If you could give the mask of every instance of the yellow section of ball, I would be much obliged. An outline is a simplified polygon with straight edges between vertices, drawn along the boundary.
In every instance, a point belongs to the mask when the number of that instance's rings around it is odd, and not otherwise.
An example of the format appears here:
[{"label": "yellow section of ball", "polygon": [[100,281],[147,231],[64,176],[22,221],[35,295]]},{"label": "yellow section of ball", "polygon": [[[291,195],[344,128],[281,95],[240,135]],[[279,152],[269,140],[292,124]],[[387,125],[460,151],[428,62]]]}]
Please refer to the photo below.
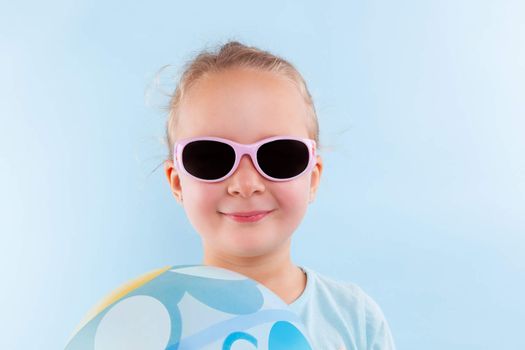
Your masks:
[{"label": "yellow section of ball", "polygon": [[140,276],[127,282],[113,291],[109,294],[103,299],[94,307],[90,310],[71,335],[70,341],[76,333],[81,329],[90,321],[94,318],[102,311],[112,304],[119,300],[129,293],[145,284],[153,279],[173,267],[170,265],[168,266],[151,271]]}]

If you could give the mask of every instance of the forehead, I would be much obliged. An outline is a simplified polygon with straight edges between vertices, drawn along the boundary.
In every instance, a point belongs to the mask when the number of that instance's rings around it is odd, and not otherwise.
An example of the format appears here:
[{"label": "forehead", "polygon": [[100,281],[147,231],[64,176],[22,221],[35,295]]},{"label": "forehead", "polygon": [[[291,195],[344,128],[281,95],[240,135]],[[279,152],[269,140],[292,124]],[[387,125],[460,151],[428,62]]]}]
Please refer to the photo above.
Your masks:
[{"label": "forehead", "polygon": [[265,72],[247,68],[236,68],[212,74],[199,80],[187,93],[184,97],[180,107],[176,134],[178,138],[182,138],[198,136],[214,136],[228,138],[241,143],[250,143],[266,137],[278,135],[288,135],[302,137],[308,137],[308,112],[306,103],[295,84],[287,79],[271,72]]}]

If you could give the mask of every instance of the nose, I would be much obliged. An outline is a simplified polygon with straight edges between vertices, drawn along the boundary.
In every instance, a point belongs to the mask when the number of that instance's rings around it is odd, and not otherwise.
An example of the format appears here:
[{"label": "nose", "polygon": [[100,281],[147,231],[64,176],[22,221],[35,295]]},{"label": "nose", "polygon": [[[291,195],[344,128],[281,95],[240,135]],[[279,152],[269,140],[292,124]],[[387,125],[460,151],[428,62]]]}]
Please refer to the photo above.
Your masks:
[{"label": "nose", "polygon": [[260,173],[257,170],[248,155],[243,155],[236,170],[228,179],[228,193],[234,196],[239,196],[246,198],[251,196],[257,192],[264,192],[265,188],[264,179]]}]

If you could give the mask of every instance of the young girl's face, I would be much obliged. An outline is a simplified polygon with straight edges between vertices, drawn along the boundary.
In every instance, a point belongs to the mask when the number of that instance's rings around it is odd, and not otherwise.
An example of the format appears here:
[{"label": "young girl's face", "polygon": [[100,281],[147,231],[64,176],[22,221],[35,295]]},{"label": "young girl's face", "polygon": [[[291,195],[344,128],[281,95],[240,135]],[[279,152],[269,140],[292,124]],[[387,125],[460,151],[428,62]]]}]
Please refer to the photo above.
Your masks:
[{"label": "young girl's face", "polygon": [[[165,167],[167,176],[174,195],[180,200],[192,225],[202,238],[205,254],[213,254],[224,257],[254,257],[269,254],[288,248],[291,236],[303,218],[309,202],[313,199],[319,182],[322,169],[321,157],[317,157],[317,164],[312,171],[289,181],[273,182],[260,175],[248,155],[244,155],[237,169],[231,176],[220,182],[206,183],[177,172],[172,161],[167,161]],[[210,75],[200,80],[192,87],[181,103],[176,133],[176,139],[200,136],[211,136],[225,138],[239,143],[250,144],[268,137],[282,135],[311,138],[308,126],[307,107],[297,87],[291,82],[275,74],[256,70],[236,68]],[[272,211],[257,222],[238,222],[225,213],[260,211]]]}]

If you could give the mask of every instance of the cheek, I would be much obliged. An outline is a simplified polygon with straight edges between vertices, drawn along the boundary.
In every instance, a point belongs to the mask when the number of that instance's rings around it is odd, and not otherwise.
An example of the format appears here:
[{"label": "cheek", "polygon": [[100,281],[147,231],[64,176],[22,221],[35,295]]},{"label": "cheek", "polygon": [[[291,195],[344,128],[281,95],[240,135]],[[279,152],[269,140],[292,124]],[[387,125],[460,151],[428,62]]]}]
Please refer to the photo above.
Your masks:
[{"label": "cheek", "polygon": [[282,183],[278,183],[274,193],[278,200],[280,206],[282,210],[290,215],[298,216],[302,217],[308,205],[309,197],[309,181],[308,177],[302,178]]},{"label": "cheek", "polygon": [[221,190],[218,186],[192,181],[190,180],[183,184],[183,189],[182,193],[183,199],[183,206],[189,220],[197,232],[206,232],[209,230],[208,225],[213,225],[213,220],[210,220],[217,211],[217,203],[219,203],[221,196]]}]

